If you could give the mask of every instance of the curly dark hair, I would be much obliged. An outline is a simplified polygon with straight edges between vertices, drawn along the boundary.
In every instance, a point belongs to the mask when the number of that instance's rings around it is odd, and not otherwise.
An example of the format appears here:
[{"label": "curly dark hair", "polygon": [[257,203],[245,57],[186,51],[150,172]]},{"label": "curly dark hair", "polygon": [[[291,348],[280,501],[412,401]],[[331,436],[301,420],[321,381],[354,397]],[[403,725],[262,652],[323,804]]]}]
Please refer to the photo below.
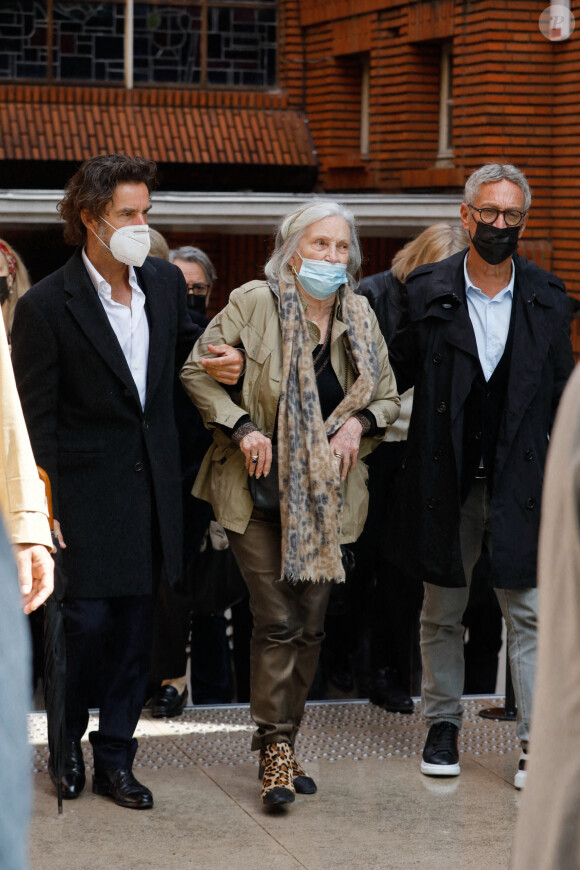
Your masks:
[{"label": "curly dark hair", "polygon": [[100,217],[104,211],[107,204],[112,200],[116,187],[123,183],[145,183],[150,193],[154,189],[156,182],[156,165],[154,161],[142,157],[119,154],[109,154],[92,157],[86,160],[68,182],[65,188],[65,195],[57,207],[61,217],[65,221],[64,238],[67,243],[74,245],[83,245],[86,240],[86,228],[81,219],[81,211],[86,208],[94,217]]}]

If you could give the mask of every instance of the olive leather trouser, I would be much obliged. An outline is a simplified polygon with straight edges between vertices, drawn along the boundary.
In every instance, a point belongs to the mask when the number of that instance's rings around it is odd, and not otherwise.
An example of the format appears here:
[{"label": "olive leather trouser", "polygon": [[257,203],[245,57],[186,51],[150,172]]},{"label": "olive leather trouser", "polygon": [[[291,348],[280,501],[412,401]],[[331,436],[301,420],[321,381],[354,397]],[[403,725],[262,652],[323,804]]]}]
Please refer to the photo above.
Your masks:
[{"label": "olive leather trouser", "polygon": [[293,746],[303,714],[308,693],[314,679],[324,634],[324,618],[332,584],[301,582],[294,584],[280,580],[281,552],[281,525],[255,511],[244,534],[227,531],[233,553],[249,590],[253,624],[250,657],[250,712],[257,727],[252,740],[252,749],[257,750],[272,742],[287,741]]}]

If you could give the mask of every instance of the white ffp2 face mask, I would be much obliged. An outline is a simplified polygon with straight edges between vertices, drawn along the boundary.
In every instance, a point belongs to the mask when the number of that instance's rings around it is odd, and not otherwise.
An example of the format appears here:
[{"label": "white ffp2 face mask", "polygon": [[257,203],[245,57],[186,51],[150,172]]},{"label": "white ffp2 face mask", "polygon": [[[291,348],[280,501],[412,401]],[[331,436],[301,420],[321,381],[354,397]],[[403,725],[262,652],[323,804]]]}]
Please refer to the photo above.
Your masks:
[{"label": "white ffp2 face mask", "polygon": [[95,233],[97,237],[119,262],[136,267],[142,266],[150,250],[150,236],[148,226],[142,224],[125,226],[120,228],[113,227],[104,217],[100,218],[114,231],[110,239],[110,247]]}]

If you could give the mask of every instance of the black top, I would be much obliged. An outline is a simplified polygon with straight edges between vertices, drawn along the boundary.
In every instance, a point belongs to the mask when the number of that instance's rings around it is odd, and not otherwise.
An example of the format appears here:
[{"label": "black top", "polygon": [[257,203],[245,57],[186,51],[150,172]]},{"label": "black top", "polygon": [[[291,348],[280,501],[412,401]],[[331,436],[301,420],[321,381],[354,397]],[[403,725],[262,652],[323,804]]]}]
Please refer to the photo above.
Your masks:
[{"label": "black top", "polygon": [[462,503],[466,499],[478,469],[485,475],[488,485],[492,490],[496,446],[505,403],[513,343],[516,306],[512,304],[508,334],[504,351],[487,383],[480,363],[464,408],[463,461],[461,479],[461,493]]}]

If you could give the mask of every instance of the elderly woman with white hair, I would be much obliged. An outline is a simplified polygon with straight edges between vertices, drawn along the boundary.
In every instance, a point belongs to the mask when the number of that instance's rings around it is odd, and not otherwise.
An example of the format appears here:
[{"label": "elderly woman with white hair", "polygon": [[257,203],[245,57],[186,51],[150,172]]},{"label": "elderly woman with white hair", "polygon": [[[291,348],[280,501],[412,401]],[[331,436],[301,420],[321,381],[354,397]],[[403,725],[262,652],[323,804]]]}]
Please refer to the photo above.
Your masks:
[{"label": "elderly woman with white hair", "polygon": [[[345,580],[340,545],[356,540],[362,530],[368,506],[367,467],[361,459],[377,446],[399,413],[399,399],[384,340],[367,300],[353,293],[362,257],[352,214],[336,202],[315,200],[289,214],[280,225],[273,254],[265,268],[267,280],[255,280],[233,291],[226,307],[214,318],[192,352],[180,374],[185,388],[213,432],[213,443],[205,457],[192,492],[211,503],[218,522],[226,529],[232,549],[249,589],[254,624],[251,648],[251,714],[257,726],[251,747],[260,752],[261,798],[265,805],[292,803],[296,793],[314,793],[316,786],[297,761],[294,746],[323,641],[325,612],[332,584]],[[238,390],[227,391],[204,372],[203,361],[210,343],[244,347],[246,368]],[[274,482],[274,510],[260,501],[259,487],[266,481]]]}]

